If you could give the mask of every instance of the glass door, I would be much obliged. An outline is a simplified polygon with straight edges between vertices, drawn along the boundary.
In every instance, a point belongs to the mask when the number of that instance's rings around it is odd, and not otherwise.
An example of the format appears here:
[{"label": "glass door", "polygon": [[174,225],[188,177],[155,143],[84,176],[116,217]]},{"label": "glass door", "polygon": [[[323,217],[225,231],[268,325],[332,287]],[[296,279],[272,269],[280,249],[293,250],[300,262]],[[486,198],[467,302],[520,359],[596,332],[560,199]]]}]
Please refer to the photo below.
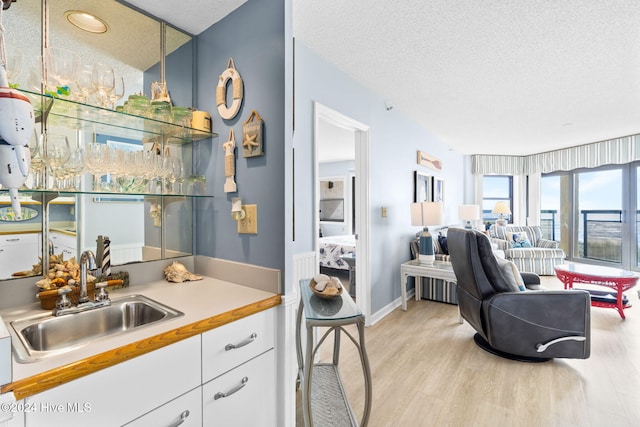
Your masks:
[{"label": "glass door", "polygon": [[622,191],[622,168],[617,168],[580,172],[575,174],[575,184],[576,206],[574,213],[575,232],[574,239],[575,257],[604,262],[622,263],[623,208]]}]

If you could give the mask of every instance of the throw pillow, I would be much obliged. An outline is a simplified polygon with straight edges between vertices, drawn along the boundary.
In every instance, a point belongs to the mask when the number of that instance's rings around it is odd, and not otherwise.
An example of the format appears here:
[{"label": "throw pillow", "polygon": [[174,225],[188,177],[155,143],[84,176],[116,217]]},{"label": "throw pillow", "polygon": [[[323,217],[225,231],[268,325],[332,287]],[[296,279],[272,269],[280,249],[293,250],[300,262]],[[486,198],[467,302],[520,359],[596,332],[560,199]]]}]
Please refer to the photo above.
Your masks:
[{"label": "throw pillow", "polygon": [[507,283],[513,291],[525,291],[526,287],[518,269],[516,265],[511,261],[502,258],[496,257],[497,262],[501,272],[503,275]]},{"label": "throw pillow", "polygon": [[439,235],[438,238],[438,242],[444,254],[449,255],[447,240],[447,237],[445,236]]},{"label": "throw pillow", "polygon": [[526,233],[527,232],[507,232],[507,239],[511,248],[531,248],[532,246],[530,241]]}]

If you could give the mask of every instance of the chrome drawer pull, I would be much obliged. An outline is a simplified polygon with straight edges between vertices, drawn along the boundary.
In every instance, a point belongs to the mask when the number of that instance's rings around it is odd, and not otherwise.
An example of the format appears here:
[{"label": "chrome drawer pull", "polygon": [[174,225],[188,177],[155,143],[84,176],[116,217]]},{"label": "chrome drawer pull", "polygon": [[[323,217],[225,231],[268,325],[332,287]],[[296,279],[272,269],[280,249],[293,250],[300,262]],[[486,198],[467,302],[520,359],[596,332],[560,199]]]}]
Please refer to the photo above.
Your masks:
[{"label": "chrome drawer pull", "polygon": [[257,333],[252,333],[248,338],[241,342],[237,344],[227,344],[225,347],[225,351],[229,351],[233,349],[237,349],[247,345],[254,341],[257,337]]},{"label": "chrome drawer pull", "polygon": [[190,414],[190,411],[188,410],[184,410],[180,415],[180,419],[175,423],[170,425],[169,427],[177,427],[181,425],[185,422],[187,418]]},{"label": "chrome drawer pull", "polygon": [[244,377],[239,385],[230,390],[226,392],[219,392],[214,395],[214,400],[219,400],[217,399],[228,397],[237,392],[241,389],[246,385],[248,381],[248,377]]}]

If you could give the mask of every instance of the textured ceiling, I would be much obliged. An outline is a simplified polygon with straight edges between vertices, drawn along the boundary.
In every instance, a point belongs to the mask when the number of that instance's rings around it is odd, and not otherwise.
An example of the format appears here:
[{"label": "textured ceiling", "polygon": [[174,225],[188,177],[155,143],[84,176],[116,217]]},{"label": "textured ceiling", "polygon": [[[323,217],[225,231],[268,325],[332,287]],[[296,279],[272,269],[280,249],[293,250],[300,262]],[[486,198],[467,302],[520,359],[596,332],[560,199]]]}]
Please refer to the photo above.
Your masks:
[{"label": "textured ceiling", "polygon": [[183,0],[179,1],[173,0],[122,0],[141,9],[193,35],[197,35],[221,19],[248,0]]},{"label": "textured ceiling", "polygon": [[640,3],[636,0],[550,0],[474,1],[410,0],[391,2],[385,0],[293,1],[294,34],[298,40],[376,93],[388,104],[408,115],[430,130],[446,144],[460,153],[531,154],[640,132],[640,24]]}]

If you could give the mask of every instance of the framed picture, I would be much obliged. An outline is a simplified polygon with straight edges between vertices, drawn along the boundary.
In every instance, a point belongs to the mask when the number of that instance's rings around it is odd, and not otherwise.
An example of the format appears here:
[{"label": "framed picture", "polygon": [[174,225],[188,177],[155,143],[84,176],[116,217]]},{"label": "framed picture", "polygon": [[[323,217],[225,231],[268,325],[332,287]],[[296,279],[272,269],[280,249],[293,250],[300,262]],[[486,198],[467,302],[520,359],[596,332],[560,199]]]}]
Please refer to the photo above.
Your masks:
[{"label": "framed picture", "polygon": [[438,159],[426,153],[421,151],[417,151],[417,164],[424,166],[440,171],[442,170],[442,162]]},{"label": "framed picture", "polygon": [[436,202],[441,201],[439,202],[443,202],[444,192],[444,181],[442,178],[433,176],[432,181],[432,194],[433,196],[432,201]]},{"label": "framed picture", "polygon": [[416,171],[414,173],[414,202],[431,201],[433,196],[432,185],[432,176]]}]

